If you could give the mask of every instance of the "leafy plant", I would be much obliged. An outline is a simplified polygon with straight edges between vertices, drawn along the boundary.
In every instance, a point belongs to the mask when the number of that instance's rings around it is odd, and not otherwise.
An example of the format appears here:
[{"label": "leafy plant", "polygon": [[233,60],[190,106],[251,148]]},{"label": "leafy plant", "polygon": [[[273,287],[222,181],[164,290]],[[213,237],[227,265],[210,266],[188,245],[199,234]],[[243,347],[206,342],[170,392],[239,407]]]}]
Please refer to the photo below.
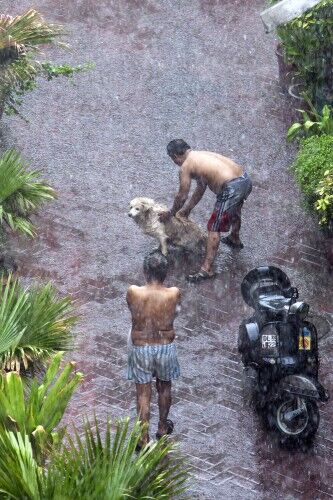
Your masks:
[{"label": "leafy plant", "polygon": [[4,353],[8,352],[21,340],[26,328],[22,320],[25,313],[28,307],[27,301],[28,299],[28,293],[21,291],[17,280],[13,280],[9,277],[5,286],[2,277],[0,284],[0,291],[1,295],[0,306],[0,353]]},{"label": "leafy plant", "polygon": [[50,284],[25,290],[20,285],[18,279],[1,277],[0,282],[0,367],[6,371],[15,370],[19,372],[22,368],[27,369],[35,363],[48,361],[52,355],[59,351],[69,350],[72,346],[72,337],[71,330],[77,319],[72,313],[72,305],[69,297],[59,298],[55,288]]},{"label": "leafy plant", "polygon": [[55,355],[49,366],[41,386],[35,378],[26,396],[24,393],[23,382],[18,372],[12,372],[2,375],[0,382],[0,425],[7,429],[28,435],[33,451],[34,456],[38,464],[43,463],[46,451],[54,444],[59,444],[64,434],[65,428],[55,429],[60,422],[74,391],[84,376],[80,373],[72,374],[76,364],[69,361],[59,375],[60,365],[63,354],[61,352]]},{"label": "leafy plant", "polygon": [[46,498],[61,498],[65,500],[79,497],[83,499],[96,500],[103,498],[115,500],[126,498],[145,499],[151,498],[158,499],[181,498],[180,495],[184,492],[187,473],[182,460],[174,454],[175,445],[164,439],[148,446],[142,453],[136,456],[135,449],[141,437],[142,427],[138,422],[131,431],[129,428],[129,419],[117,422],[114,435],[111,430],[111,425],[108,420],[104,439],[102,438],[97,420],[94,427],[85,422],[85,436],[84,441],[75,431],[75,438],[69,440],[69,445],[64,447],[53,460],[49,469],[46,494]]},{"label": "leafy plant", "polygon": [[323,135],[321,136],[313,136],[302,140],[301,143],[300,150],[292,167],[295,173],[297,179],[302,189],[306,195],[307,199],[312,207],[317,199],[318,195],[316,191],[319,183],[324,176],[324,173],[328,170],[332,169],[333,163],[333,136]]},{"label": "leafy plant", "polygon": [[40,494],[44,476],[43,472],[36,461],[33,452],[32,446],[28,436],[23,434],[6,430],[2,428],[0,431],[0,445],[2,452],[0,455],[0,486],[1,498],[9,498],[19,500],[25,499],[30,500],[41,500]]},{"label": "leafy plant", "polygon": [[287,133],[287,139],[292,140],[300,136],[304,136],[306,137],[314,135],[319,135],[324,134],[333,136],[333,107],[326,105],[324,106],[320,114],[310,102],[310,110],[307,112],[303,110],[299,110],[303,117],[303,123],[294,123],[289,129]]},{"label": "leafy plant", "polygon": [[163,439],[147,448],[138,456],[135,452],[135,447],[139,440],[142,430],[139,424],[135,425],[133,430],[129,429],[128,420],[116,422],[116,429],[112,432],[110,422],[107,422],[105,437],[102,439],[98,423],[93,427],[86,421],[85,426],[85,436],[82,440],[76,431],[74,440],[72,440],[59,451],[53,451],[49,458],[47,468],[43,470],[37,464],[28,435],[0,430],[0,444],[2,452],[0,458],[0,490],[9,498],[20,500],[24,498],[31,500],[54,499],[71,500],[76,497],[85,500],[99,500],[103,498],[110,500],[121,500],[125,498],[142,499],[158,499],[183,498],[186,487],[187,472],[184,466],[184,461],[175,454],[175,445]]},{"label": "leafy plant", "polygon": [[14,150],[8,150],[0,159],[0,224],[6,223],[13,231],[17,231],[31,237],[35,236],[35,229],[29,217],[33,213],[37,211],[44,203],[55,199],[56,195],[55,191],[46,183],[38,180],[40,176],[40,171],[27,171],[20,154]]},{"label": "leafy plant", "polygon": [[327,170],[324,172],[324,176],[319,182],[316,191],[318,198],[315,204],[315,207],[318,213],[320,219],[319,220],[321,225],[328,226],[333,219],[333,163],[331,170]]},{"label": "leafy plant", "polygon": [[282,43],[285,55],[289,63],[296,65],[297,69],[296,73],[304,83],[311,100],[315,101],[322,92],[326,95],[326,99],[330,99],[329,94],[332,87],[333,76],[331,70],[333,62],[332,57],[333,23],[332,9],[333,5],[333,0],[322,0],[320,3],[302,15],[285,24],[278,27],[277,31]]},{"label": "leafy plant", "polygon": [[61,47],[66,47],[66,44],[59,42],[59,38],[65,34],[62,26],[47,23],[36,10],[31,9],[23,14],[15,17],[4,15],[0,16],[0,111],[4,111],[8,114],[19,114],[18,107],[22,102],[22,95],[36,88],[38,75],[50,80],[57,75],[72,76],[75,72],[87,69],[90,65],[81,65],[74,67],[67,64],[61,65],[54,65],[48,62],[41,62],[36,58],[42,47],[56,44]]}]

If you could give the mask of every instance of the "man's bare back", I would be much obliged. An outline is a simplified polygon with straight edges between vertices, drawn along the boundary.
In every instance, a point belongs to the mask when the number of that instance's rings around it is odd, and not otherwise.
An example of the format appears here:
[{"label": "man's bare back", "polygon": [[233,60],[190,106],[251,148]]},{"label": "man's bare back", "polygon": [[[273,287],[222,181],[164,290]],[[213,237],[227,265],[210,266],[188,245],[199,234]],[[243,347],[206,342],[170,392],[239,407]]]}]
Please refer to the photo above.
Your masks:
[{"label": "man's bare back", "polygon": [[187,179],[195,179],[200,181],[207,185],[215,194],[219,194],[224,183],[239,177],[243,174],[243,169],[231,159],[214,152],[204,151],[198,151],[190,150],[180,169],[180,175],[181,183],[187,181]]},{"label": "man's bare back", "polygon": [[132,330],[131,337],[134,345],[167,344],[173,342],[175,335],[173,323],[176,313],[176,308],[180,301],[180,292],[178,288],[174,287],[168,288],[161,284],[154,283],[150,283],[144,286],[132,286],[128,289],[127,296],[127,302],[132,315]]}]

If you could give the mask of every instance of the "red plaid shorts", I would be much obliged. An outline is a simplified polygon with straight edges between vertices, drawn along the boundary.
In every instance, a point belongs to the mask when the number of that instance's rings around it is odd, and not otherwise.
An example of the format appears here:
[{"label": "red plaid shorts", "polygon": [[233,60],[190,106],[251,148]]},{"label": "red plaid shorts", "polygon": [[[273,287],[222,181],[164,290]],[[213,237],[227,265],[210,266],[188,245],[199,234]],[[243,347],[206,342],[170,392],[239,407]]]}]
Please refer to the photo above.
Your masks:
[{"label": "red plaid shorts", "polygon": [[216,203],[214,209],[208,222],[207,227],[208,231],[221,232],[228,232],[230,229],[232,223],[240,216],[241,210],[243,203],[231,208],[223,213],[221,210],[220,204]]}]

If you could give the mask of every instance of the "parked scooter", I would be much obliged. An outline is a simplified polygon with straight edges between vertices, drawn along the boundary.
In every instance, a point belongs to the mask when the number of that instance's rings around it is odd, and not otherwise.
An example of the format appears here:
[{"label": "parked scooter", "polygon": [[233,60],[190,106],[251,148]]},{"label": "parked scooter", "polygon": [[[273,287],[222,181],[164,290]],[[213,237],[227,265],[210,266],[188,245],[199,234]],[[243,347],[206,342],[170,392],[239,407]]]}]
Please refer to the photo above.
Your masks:
[{"label": "parked scooter", "polygon": [[291,286],[288,276],[279,268],[271,266],[255,268],[246,275],[241,285],[242,296],[247,304],[255,310],[254,315],[249,319],[242,322],[239,329],[238,347],[244,366],[254,368],[257,374],[256,395],[256,404],[266,418],[270,427],[276,430],[282,443],[289,442],[301,443],[314,437],[319,424],[319,413],[317,401],[328,401],[328,395],[318,380],[318,371],[319,367],[317,331],[314,325],[306,320],[309,310],[309,305],[298,300],[298,289]]}]

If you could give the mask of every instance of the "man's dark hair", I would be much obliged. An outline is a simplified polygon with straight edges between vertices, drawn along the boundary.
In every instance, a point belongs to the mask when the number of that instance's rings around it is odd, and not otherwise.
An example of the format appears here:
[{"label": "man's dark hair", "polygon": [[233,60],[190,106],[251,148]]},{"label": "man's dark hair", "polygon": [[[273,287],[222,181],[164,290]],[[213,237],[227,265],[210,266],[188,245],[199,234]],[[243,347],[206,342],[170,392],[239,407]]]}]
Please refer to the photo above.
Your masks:
[{"label": "man's dark hair", "polygon": [[157,281],[163,283],[166,277],[168,270],[168,260],[159,250],[155,250],[146,255],[144,259],[143,268],[145,276],[148,282],[153,281]]},{"label": "man's dark hair", "polygon": [[175,139],[171,141],[170,141],[168,145],[167,146],[167,152],[170,157],[183,155],[187,150],[192,148],[182,139]]}]

